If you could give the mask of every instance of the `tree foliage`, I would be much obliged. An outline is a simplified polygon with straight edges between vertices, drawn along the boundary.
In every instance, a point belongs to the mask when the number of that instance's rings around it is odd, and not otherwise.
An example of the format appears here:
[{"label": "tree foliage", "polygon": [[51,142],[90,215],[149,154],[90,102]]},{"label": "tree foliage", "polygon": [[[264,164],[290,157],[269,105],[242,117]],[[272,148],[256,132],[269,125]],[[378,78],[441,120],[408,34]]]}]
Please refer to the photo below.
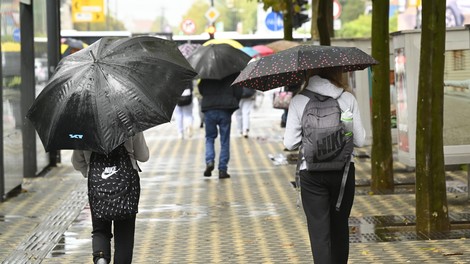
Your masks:
[{"label": "tree foliage", "polygon": [[[371,37],[372,33],[372,15],[361,15],[356,19],[344,24],[342,28],[336,32],[336,37],[347,38],[366,38]],[[393,32],[397,30],[398,20],[398,14],[393,15],[395,16],[390,17],[389,22],[389,32]]]},{"label": "tree foliage", "polygon": [[342,23],[345,24],[351,21],[356,20],[359,16],[364,14],[365,8],[365,1],[361,0],[357,0],[353,1],[349,0],[350,1],[343,0],[339,1],[342,7],[341,15],[340,18]]},{"label": "tree foliage", "polygon": [[[256,29],[256,23],[257,1],[233,1],[234,3],[233,7],[227,7],[225,0],[214,0],[214,6],[220,14],[214,24],[223,25],[224,31],[236,31],[241,28],[241,33],[247,34],[248,33],[253,33]],[[181,22],[186,19],[190,19],[194,21],[196,25],[196,29],[194,34],[203,34],[209,25],[209,22],[205,16],[205,14],[210,7],[210,1],[204,0],[198,0],[193,4],[182,18]],[[180,35],[184,33],[179,29],[172,32],[179,32]]]}]

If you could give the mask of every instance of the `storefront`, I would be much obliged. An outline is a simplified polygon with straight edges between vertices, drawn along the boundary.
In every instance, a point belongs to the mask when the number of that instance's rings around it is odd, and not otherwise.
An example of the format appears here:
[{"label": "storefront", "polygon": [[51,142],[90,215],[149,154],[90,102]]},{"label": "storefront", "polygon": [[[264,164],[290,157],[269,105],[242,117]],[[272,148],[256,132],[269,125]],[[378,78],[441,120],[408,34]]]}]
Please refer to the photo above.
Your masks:
[{"label": "storefront", "polygon": [[[53,55],[58,53],[60,25],[59,20],[59,0],[0,0],[1,19],[0,24],[1,57],[2,61],[0,75],[2,82],[2,88],[0,94],[2,101],[2,106],[0,110],[3,120],[0,130],[1,139],[0,146],[0,201],[6,198],[8,194],[21,189],[23,178],[38,176],[51,165],[57,163],[58,153],[45,153],[43,146],[30,122],[25,118],[25,114],[37,95],[44,87],[50,73],[50,69],[54,69],[59,57]],[[49,41],[48,36],[52,36],[53,41]]]}]

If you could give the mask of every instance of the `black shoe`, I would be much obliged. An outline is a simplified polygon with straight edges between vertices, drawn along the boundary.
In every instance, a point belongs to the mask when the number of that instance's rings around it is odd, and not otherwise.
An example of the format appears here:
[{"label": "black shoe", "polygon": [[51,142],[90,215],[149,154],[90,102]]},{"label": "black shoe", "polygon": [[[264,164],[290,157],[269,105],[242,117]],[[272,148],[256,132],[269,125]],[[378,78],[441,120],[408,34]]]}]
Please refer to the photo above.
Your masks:
[{"label": "black shoe", "polygon": [[206,164],[206,168],[204,172],[204,176],[206,177],[210,177],[211,175],[211,173],[214,169],[214,162],[210,162]]},{"label": "black shoe", "polygon": [[230,178],[230,175],[226,172],[228,171],[219,171],[219,179]]}]

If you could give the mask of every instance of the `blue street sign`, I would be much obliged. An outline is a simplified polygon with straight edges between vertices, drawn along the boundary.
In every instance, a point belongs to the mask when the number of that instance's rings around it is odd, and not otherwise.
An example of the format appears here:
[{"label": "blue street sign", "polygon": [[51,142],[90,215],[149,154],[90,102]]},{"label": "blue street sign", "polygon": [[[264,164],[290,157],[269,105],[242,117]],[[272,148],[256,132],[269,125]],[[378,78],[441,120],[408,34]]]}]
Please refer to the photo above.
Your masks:
[{"label": "blue street sign", "polygon": [[278,31],[283,29],[283,18],[281,13],[275,12],[271,12],[267,14],[265,21],[265,23],[268,29],[272,31]]},{"label": "blue street sign", "polygon": [[20,42],[21,38],[20,37],[20,30],[19,28],[15,28],[13,31],[13,40],[17,42]]}]

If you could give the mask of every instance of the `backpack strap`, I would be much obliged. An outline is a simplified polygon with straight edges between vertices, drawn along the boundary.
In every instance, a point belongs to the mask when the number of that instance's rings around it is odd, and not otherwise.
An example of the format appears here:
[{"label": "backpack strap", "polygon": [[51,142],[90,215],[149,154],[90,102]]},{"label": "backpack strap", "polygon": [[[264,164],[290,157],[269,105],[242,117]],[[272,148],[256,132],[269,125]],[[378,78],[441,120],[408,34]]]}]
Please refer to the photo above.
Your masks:
[{"label": "backpack strap", "polygon": [[343,175],[341,183],[340,191],[336,205],[336,211],[339,211],[344,193],[346,183],[349,171],[350,164],[351,160],[351,157],[349,157],[345,165],[344,172],[343,170]]},{"label": "backpack strap", "polygon": [[323,101],[327,99],[328,97],[321,95],[317,93],[311,91],[307,89],[304,89],[299,93],[305,96],[306,96],[312,100],[318,100]]}]

